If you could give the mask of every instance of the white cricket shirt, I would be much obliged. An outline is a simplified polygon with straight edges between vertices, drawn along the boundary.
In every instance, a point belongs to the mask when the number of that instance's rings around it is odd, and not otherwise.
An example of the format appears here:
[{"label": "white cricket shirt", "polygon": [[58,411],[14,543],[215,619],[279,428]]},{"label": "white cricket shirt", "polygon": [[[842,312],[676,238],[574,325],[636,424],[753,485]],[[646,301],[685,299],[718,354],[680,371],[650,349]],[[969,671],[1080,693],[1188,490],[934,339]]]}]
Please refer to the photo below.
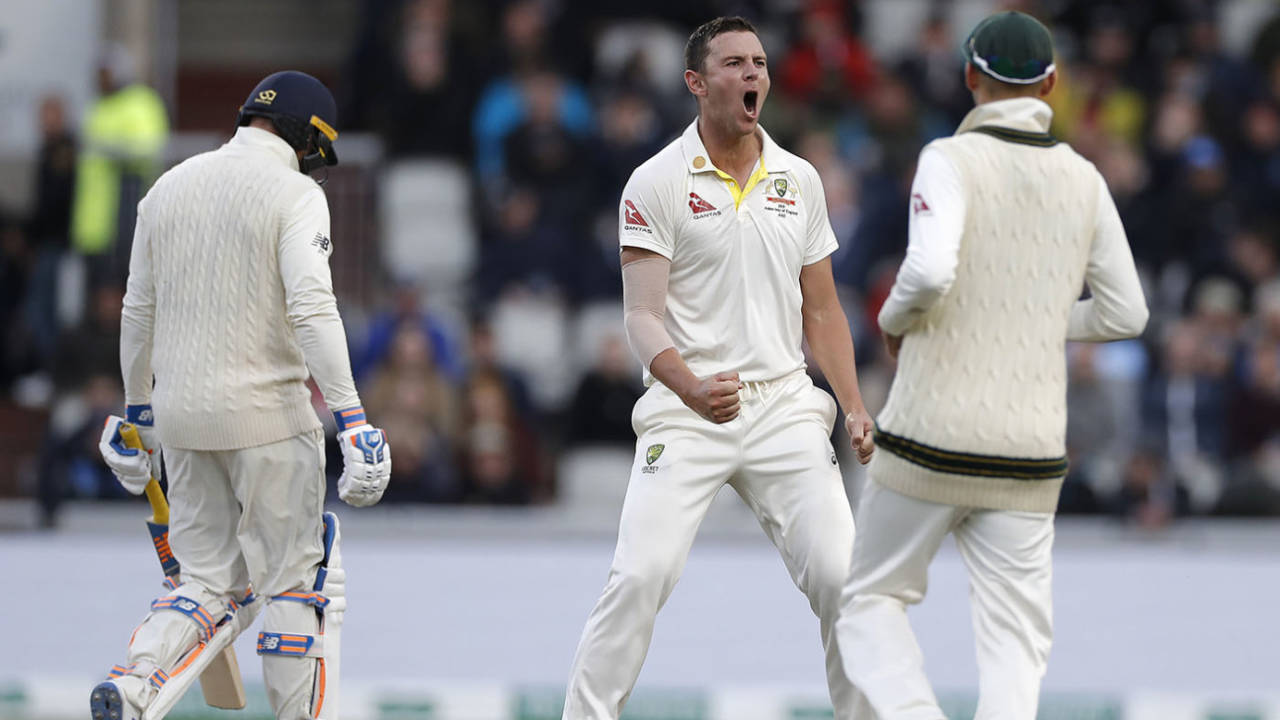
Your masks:
[{"label": "white cricket shirt", "polygon": [[[805,368],[801,347],[803,334],[799,277],[801,269],[830,255],[839,246],[829,221],[820,177],[810,163],[778,146],[761,127],[762,157],[744,189],[713,165],[700,138],[696,119],[678,138],[635,170],[622,194],[619,216],[620,245],[653,251],[671,260],[664,325],[678,352],[695,375],[702,378],[720,372],[738,371],[743,382],[772,380]],[[655,381],[646,367],[645,385]]]}]

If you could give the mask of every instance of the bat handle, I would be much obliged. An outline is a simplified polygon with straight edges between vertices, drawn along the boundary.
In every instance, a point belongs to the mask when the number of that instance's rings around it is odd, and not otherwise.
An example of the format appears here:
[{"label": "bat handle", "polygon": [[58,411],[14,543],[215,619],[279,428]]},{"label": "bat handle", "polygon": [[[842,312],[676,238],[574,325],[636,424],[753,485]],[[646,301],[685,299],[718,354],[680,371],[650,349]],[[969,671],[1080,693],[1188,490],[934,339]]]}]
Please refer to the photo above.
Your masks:
[{"label": "bat handle", "polygon": [[[167,501],[156,477],[154,475],[145,488],[145,492],[151,505],[153,513],[153,522],[158,524],[167,525],[169,521],[169,509]],[[142,450],[144,447],[139,434],[135,425],[126,422],[121,424],[119,431],[121,437],[126,447]]]},{"label": "bat handle", "polygon": [[118,431],[127,448],[140,449],[144,448],[139,432],[134,424],[127,422],[122,422]]},{"label": "bat handle", "polygon": [[145,489],[145,492],[153,510],[153,522],[164,525],[169,524],[169,509],[167,501],[161,488],[157,480],[153,477],[148,483]]}]

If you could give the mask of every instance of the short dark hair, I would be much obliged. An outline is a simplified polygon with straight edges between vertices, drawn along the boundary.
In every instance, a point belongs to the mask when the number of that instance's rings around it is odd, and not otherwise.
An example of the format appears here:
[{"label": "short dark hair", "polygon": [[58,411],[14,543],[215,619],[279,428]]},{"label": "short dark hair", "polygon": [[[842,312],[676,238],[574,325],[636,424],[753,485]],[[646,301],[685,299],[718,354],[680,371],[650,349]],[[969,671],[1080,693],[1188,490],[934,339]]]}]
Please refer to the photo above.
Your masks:
[{"label": "short dark hair", "polygon": [[751,22],[740,16],[718,17],[701,25],[690,35],[685,48],[685,59],[686,69],[701,72],[709,51],[708,47],[710,40],[721,34],[729,32],[749,32],[758,35],[757,30]]}]

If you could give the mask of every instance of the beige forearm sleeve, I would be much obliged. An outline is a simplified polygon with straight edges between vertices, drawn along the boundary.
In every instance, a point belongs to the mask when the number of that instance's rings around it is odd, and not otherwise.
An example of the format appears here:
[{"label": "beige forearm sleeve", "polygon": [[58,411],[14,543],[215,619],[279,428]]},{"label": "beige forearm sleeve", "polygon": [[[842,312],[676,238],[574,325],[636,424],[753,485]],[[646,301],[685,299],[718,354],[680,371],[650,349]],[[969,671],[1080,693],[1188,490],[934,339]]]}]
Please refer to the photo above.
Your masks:
[{"label": "beige forearm sleeve", "polygon": [[661,257],[648,257],[627,263],[622,268],[626,334],[633,352],[647,369],[654,358],[663,351],[675,346],[664,326],[665,307],[670,261]]}]

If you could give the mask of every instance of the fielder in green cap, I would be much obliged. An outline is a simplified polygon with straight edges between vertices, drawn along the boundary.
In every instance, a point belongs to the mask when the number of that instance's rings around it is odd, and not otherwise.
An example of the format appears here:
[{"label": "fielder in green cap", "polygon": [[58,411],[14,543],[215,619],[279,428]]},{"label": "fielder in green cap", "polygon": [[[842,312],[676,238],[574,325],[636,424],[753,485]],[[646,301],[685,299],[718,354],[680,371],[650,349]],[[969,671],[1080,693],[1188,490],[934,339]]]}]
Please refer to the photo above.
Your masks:
[{"label": "fielder in green cap", "polygon": [[[929,565],[947,534],[952,534],[969,572],[980,681],[976,720],[1034,720],[1052,638],[1051,563],[1054,512],[1067,467],[1065,341],[1112,341],[1141,334],[1149,315],[1125,233],[1105,182],[1093,164],[1048,133],[1053,111],[1044,101],[1056,82],[1052,37],[1043,24],[1019,12],[1003,12],[983,19],[964,42],[965,78],[976,104],[953,136],[930,142],[920,154],[910,200],[908,251],[878,319],[888,353],[899,361],[889,396],[876,421],[874,456],[855,513],[856,539],[836,633],[845,670],[881,719],[945,720],[924,672],[922,654],[907,620],[906,607],[924,599]],[[1079,300],[1086,285],[1092,297]]]},{"label": "fielder in green cap", "polygon": [[1016,11],[1008,11],[988,17],[977,25],[967,39],[963,48],[964,57],[972,67],[991,78],[1007,85],[1024,86],[1039,83],[1055,73],[1053,42],[1049,30],[1033,17]]}]

